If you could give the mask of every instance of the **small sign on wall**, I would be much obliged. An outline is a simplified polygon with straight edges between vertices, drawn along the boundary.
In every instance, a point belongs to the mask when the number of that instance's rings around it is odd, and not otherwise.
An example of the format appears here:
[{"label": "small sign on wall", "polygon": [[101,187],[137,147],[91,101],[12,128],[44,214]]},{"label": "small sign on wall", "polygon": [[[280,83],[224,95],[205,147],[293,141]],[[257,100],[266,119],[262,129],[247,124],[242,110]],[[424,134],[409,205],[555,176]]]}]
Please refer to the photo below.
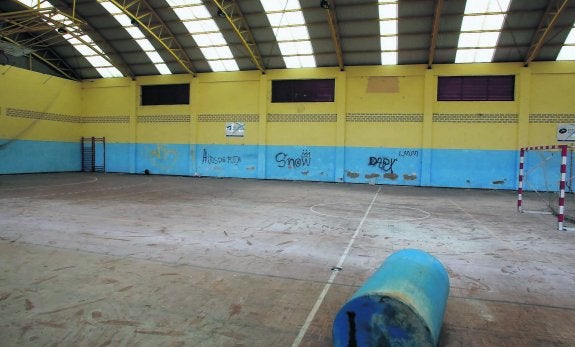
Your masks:
[{"label": "small sign on wall", "polygon": [[226,124],[226,136],[229,137],[244,137],[245,126],[244,123],[235,122],[231,122]]},{"label": "small sign on wall", "polygon": [[571,141],[575,142],[575,124],[559,124],[557,127],[557,141]]}]

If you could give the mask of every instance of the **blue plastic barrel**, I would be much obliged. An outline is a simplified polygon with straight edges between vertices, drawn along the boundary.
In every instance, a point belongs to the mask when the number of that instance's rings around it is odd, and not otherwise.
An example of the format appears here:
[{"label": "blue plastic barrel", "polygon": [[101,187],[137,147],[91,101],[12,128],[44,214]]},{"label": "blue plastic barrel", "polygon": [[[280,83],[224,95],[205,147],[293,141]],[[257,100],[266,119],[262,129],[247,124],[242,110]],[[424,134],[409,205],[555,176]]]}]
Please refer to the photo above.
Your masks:
[{"label": "blue plastic barrel", "polygon": [[335,318],[332,331],[334,346],[351,347],[374,346],[433,346],[437,345],[449,292],[449,277],[443,265],[434,257],[424,251],[413,249],[405,249],[390,255],[380,267],[339,311]]}]

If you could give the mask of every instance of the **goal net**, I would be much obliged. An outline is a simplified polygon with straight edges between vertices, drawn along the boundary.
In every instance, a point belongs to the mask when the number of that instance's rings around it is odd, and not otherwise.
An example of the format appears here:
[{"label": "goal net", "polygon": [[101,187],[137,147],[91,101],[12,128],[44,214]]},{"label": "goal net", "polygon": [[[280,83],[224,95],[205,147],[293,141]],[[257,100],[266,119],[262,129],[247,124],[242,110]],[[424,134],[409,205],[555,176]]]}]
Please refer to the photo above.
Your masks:
[{"label": "goal net", "polygon": [[573,151],[574,147],[566,145],[554,145],[550,146],[526,147],[520,149],[518,192],[517,208],[520,213],[532,213],[551,214],[557,217],[558,230],[566,230],[575,231],[575,229],[566,225],[575,223],[575,196],[573,190]]}]

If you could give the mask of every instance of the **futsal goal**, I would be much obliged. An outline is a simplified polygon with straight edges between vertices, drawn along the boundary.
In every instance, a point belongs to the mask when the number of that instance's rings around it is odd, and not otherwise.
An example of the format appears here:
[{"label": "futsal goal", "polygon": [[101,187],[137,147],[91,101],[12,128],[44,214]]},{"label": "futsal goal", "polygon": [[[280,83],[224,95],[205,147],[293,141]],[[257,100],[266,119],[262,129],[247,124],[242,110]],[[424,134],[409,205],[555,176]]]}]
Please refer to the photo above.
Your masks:
[{"label": "futsal goal", "polygon": [[556,215],[558,230],[575,231],[575,228],[566,225],[575,223],[575,198],[572,184],[573,180],[573,146],[567,145],[553,145],[549,146],[524,147],[520,149],[517,208],[520,213],[535,213]]}]

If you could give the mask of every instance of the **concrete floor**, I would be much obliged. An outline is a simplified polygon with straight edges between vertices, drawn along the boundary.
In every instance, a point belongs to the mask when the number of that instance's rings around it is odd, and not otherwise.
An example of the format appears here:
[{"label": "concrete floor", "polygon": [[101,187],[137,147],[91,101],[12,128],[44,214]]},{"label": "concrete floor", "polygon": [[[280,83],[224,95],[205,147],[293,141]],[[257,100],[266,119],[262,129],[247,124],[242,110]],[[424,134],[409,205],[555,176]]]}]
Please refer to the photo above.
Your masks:
[{"label": "concrete floor", "polygon": [[[131,175],[68,173],[0,176],[0,346],[331,346],[331,324],[337,311],[390,253],[405,248],[421,248],[436,256],[450,272],[450,289],[440,346],[575,346],[575,233],[557,232],[553,216],[516,213],[515,192],[319,183]],[[343,261],[342,270],[329,280],[338,261]]]}]

